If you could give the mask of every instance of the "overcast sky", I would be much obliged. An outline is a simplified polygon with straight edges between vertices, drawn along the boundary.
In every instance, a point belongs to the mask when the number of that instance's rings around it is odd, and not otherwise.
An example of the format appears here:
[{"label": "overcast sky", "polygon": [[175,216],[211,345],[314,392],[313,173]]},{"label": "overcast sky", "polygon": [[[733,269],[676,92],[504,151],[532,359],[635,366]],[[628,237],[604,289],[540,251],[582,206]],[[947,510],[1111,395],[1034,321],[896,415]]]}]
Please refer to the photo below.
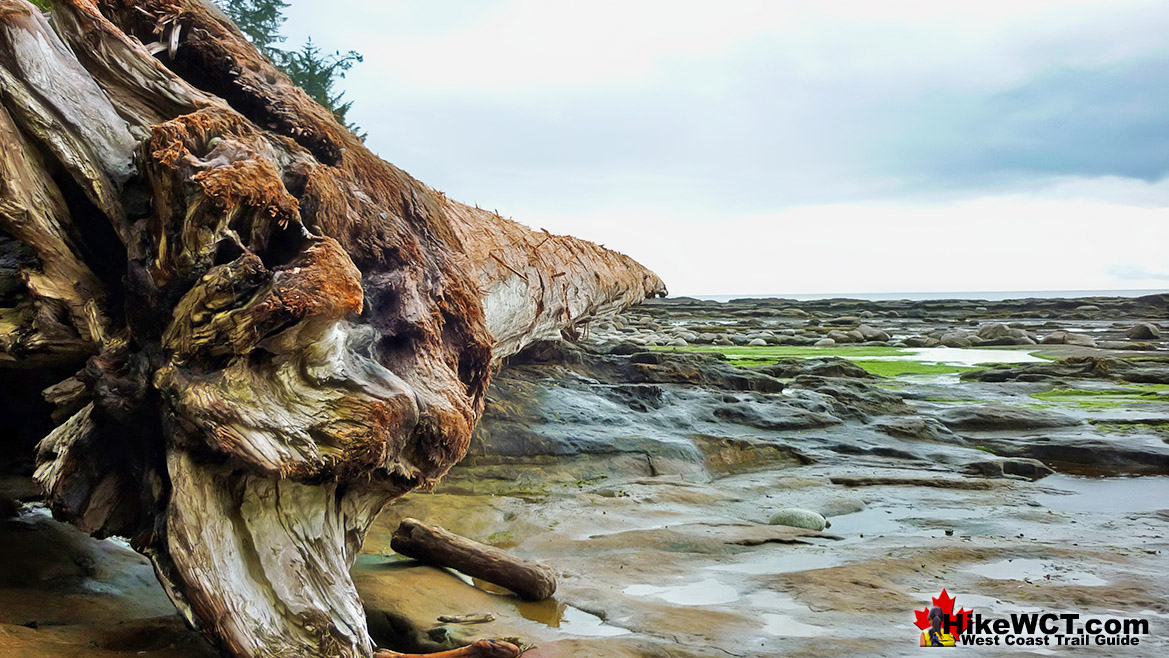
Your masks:
[{"label": "overcast sky", "polygon": [[455,199],[493,209],[530,226],[583,237],[627,253],[659,272],[674,294],[744,294],[1169,288],[1169,6],[1163,1],[896,1],[640,0],[293,0],[285,30],[291,47],[310,35],[324,48],[360,51],[365,57],[342,83],[354,105],[350,117],[369,133],[368,143],[378,154]]}]

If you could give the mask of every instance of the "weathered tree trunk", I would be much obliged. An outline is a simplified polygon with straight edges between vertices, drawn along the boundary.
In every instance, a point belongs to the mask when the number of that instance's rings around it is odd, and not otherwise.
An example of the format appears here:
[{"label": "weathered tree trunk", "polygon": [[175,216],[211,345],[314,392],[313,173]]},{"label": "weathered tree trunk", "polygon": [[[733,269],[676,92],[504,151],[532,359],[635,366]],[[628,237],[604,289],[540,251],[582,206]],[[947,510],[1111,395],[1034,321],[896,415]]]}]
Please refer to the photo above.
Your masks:
[{"label": "weathered tree trunk", "polygon": [[[537,233],[493,214],[453,202],[375,156],[258,53],[214,5],[197,0],[61,0],[53,4],[52,25],[25,0],[0,0],[0,368],[35,385],[49,372],[63,375],[43,395],[55,408],[37,452],[37,474],[57,515],[98,536],[121,535],[150,557],[167,592],[188,621],[235,656],[369,656],[373,649],[349,570],[370,524],[386,501],[417,487],[432,486],[465,452],[494,364],[530,342],[559,334],[664,289],[658,277],[626,257],[576,239]],[[23,401],[0,400],[8,412]]]},{"label": "weathered tree trunk", "polygon": [[470,576],[507,588],[523,598],[534,601],[544,600],[552,596],[557,588],[556,574],[547,566],[509,554],[505,551],[462,537],[439,527],[408,518],[403,520],[393,534],[390,547],[398,553],[435,566],[450,567]]}]

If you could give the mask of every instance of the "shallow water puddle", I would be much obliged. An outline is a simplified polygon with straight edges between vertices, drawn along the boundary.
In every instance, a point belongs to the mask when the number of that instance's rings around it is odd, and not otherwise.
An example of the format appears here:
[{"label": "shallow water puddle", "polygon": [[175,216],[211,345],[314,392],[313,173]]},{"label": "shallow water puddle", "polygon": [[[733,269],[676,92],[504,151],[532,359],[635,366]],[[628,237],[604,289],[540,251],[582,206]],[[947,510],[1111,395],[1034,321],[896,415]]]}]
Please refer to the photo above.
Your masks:
[{"label": "shallow water puddle", "polygon": [[748,557],[731,563],[714,565],[706,568],[707,570],[752,575],[781,574],[839,566],[844,562],[838,554],[825,550],[818,550],[812,547],[800,547],[795,549],[773,551],[762,554],[753,554]]},{"label": "shallow water puddle", "polygon": [[561,631],[572,634],[596,637],[611,637],[631,634],[630,630],[605,623],[601,618],[578,608],[566,605],[559,627]]},{"label": "shallow water puddle", "polygon": [[1019,580],[1029,582],[1044,581],[1057,583],[1090,586],[1106,585],[1107,581],[1086,571],[1079,571],[1059,566],[1051,561],[1027,558],[1014,558],[970,568],[966,570],[993,580]]},{"label": "shallow water puddle", "polygon": [[886,356],[855,357],[864,360],[892,361],[903,360],[958,366],[974,366],[984,363],[1032,363],[1045,362],[1046,360],[1036,356],[1032,352],[1024,350],[933,347],[935,348],[906,348],[902,354]]},{"label": "shallow water puddle", "polygon": [[1064,491],[1041,493],[1036,498],[1037,502],[1052,510],[1067,512],[1094,512],[1122,514],[1136,512],[1148,512],[1169,508],[1169,477],[1155,476],[1097,478],[1060,475],[1052,475],[1040,482],[1046,487]]},{"label": "shallow water puddle", "polygon": [[516,608],[520,615],[527,619],[541,623],[569,634],[592,637],[612,637],[630,634],[628,629],[608,624],[598,616],[567,604],[558,602],[553,599],[537,602],[518,602]]},{"label": "shallow water puddle", "polygon": [[569,634],[593,637],[612,637],[630,634],[630,630],[606,623],[601,617],[551,598],[536,602],[524,601],[517,598],[510,590],[477,578],[472,578],[455,570],[448,570],[457,577],[471,585],[486,592],[515,600],[516,611],[524,618],[541,623]]},{"label": "shallow water puddle", "polygon": [[[835,534],[845,537],[845,540],[854,539],[861,535],[873,535],[899,532],[905,528],[890,508],[870,507],[857,512],[833,517],[831,531]],[[903,514],[909,510],[898,510]]]},{"label": "shallow water puddle", "polygon": [[721,582],[714,578],[709,578],[683,585],[662,587],[650,585],[633,585],[625,588],[622,593],[633,596],[659,598],[669,603],[686,606],[715,605],[733,602],[739,600],[740,595],[737,589]]},{"label": "shallow water puddle", "polygon": [[[965,608],[968,610],[974,609],[979,611],[996,610],[1004,606],[1003,601],[995,597],[990,596],[966,593],[961,593],[954,596],[955,602],[955,607]],[[938,596],[937,591],[929,592],[919,591],[917,592],[908,592],[911,596],[927,605],[932,601],[932,597]]]},{"label": "shallow water puddle", "polygon": [[773,613],[766,613],[761,616],[764,622],[763,632],[773,636],[788,637],[813,637],[825,634],[826,629],[798,621],[788,615]]},{"label": "shallow water puddle", "polygon": [[743,597],[742,602],[745,606],[769,610],[807,610],[809,609],[796,602],[791,596],[771,590],[761,590]]}]

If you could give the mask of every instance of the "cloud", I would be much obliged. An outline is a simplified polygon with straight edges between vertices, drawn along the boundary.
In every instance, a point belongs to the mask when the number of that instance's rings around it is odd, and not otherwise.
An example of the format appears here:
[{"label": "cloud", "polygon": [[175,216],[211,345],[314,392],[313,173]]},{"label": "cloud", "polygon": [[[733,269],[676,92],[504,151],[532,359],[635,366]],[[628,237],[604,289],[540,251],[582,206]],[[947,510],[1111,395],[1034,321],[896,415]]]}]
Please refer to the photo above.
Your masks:
[{"label": "cloud", "polygon": [[905,79],[924,77],[954,85],[1002,85],[1025,79],[1039,67],[1117,61],[1164,45],[1160,37],[1169,20],[1158,2],[1119,0],[1106,4],[1089,1],[986,1],[978,3],[936,3],[856,0],[825,3],[736,0],[713,4],[705,0],[594,0],[584,3],[521,0],[456,4],[366,0],[350,3],[347,13],[314,3],[294,3],[292,31],[333,33],[389,68],[380,71],[402,84],[458,94],[512,93],[551,88],[616,87],[674,73],[679,69],[762,47],[794,77],[816,80],[862,78],[891,73]]},{"label": "cloud", "polygon": [[[524,213],[515,217],[558,232],[571,231],[636,256],[664,278],[673,294],[819,294],[861,292],[1140,289],[1165,288],[1163,235],[1169,222],[1169,206],[1149,207],[1104,201],[1059,200],[1052,190],[1078,183],[1066,178],[1043,190],[938,203],[903,203],[825,204],[758,213],[725,215],[708,209],[666,212],[653,208],[620,208],[561,216]],[[1079,180],[1078,185],[1086,189],[1116,189],[1117,181]]]},{"label": "cloud", "polygon": [[1119,281],[1139,281],[1143,282],[1152,281],[1169,281],[1169,270],[1154,271],[1143,265],[1126,265],[1114,265],[1107,268],[1108,273]]},{"label": "cloud", "polygon": [[1160,285],[1161,255],[1149,251],[1169,209],[1169,41],[1169,16],[1162,3],[1145,1],[993,0],[978,3],[709,1],[596,0],[585,3],[508,0],[456,3],[362,0],[339,12],[321,3],[293,3],[289,26],[293,43],[310,34],[327,48],[355,49],[367,56],[343,84],[355,104],[349,116],[369,132],[371,148],[452,197],[493,208],[528,224],[580,235],[621,248],[658,269],[678,292],[836,292],[852,290],[937,290],[1142,287]]},{"label": "cloud", "polygon": [[938,95],[909,108],[897,130],[881,145],[879,157],[887,158],[888,166],[917,175],[928,173],[933,180],[956,184],[1016,179],[1030,175],[1118,176],[1153,181],[1169,175],[1169,142],[1149,136],[1169,134],[1169,117],[1163,109],[1169,105],[1169,59],[1146,57],[1104,68],[1050,70],[1010,90],[980,97],[971,95]]}]

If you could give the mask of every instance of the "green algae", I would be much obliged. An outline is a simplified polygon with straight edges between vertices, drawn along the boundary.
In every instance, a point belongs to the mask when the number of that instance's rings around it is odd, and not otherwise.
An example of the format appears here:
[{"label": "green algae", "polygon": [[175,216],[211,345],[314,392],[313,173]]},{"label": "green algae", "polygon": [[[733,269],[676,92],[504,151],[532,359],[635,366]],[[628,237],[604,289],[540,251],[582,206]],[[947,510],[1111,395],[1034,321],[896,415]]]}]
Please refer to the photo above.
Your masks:
[{"label": "green algae", "polygon": [[1169,386],[1158,384],[1131,384],[1120,388],[1096,389],[1087,389],[1065,388],[1030,394],[1032,398],[1046,402],[1071,405],[1083,409],[1105,409],[1118,408],[1133,404],[1152,403],[1169,403],[1169,399],[1159,393],[1169,390]]}]

